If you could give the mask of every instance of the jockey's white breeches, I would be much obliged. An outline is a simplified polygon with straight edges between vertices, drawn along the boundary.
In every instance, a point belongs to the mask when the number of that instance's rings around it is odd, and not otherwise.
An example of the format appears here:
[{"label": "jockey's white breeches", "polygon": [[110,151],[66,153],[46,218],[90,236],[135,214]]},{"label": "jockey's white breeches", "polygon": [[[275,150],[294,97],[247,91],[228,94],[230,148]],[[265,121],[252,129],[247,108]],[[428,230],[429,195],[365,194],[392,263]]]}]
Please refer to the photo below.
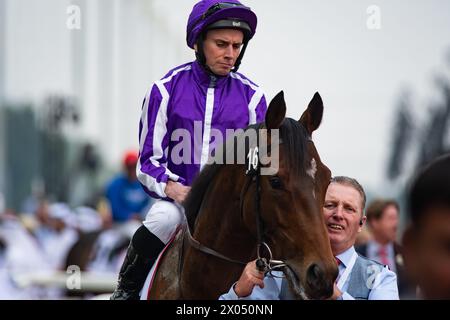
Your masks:
[{"label": "jockey's white breeches", "polygon": [[155,235],[165,244],[167,244],[173,236],[178,227],[182,224],[185,220],[184,208],[180,204],[163,200],[157,200],[152,206],[149,211],[143,223],[146,228]]}]

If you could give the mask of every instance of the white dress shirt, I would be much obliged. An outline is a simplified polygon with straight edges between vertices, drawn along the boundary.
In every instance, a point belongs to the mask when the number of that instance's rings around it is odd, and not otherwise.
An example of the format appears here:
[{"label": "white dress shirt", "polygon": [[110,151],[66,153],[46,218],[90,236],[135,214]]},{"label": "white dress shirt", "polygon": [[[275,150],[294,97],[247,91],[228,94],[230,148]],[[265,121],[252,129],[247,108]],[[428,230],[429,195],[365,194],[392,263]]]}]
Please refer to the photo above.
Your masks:
[{"label": "white dress shirt", "polygon": [[[369,285],[372,287],[370,291],[368,299],[371,300],[399,300],[396,274],[388,269],[387,267],[383,267],[374,277]],[[272,277],[268,274],[264,279],[264,287],[262,290],[259,286],[255,286],[252,292],[249,296],[239,298],[234,291],[234,284],[227,293],[223,294],[218,298],[221,300],[278,300],[281,289],[282,278]],[[343,292],[342,300],[355,300],[346,290],[348,288],[352,267],[351,263],[355,256],[357,254],[353,246],[336,257],[342,262],[339,267],[339,275],[337,280],[339,289]],[[274,272],[275,275],[282,276],[282,272]],[[339,288],[339,281],[344,282]],[[350,269],[346,271],[348,266]]]}]

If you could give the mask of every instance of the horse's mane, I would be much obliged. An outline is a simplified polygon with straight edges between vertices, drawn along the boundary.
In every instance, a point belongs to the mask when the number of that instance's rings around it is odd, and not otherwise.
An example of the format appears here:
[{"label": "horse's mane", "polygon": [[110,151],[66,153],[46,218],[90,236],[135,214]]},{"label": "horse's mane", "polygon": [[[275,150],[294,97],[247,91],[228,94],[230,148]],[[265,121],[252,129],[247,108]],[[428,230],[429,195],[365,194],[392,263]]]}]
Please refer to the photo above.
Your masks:
[{"label": "horse's mane", "polygon": [[[310,137],[303,125],[297,121],[290,118],[285,118],[280,128],[279,135],[284,147],[284,159],[291,175],[299,176],[304,174],[306,165],[306,159],[305,155],[307,151],[307,143]],[[190,230],[193,234],[195,224],[204,196],[210,185],[219,172],[224,166],[224,164],[213,163],[206,165],[194,181],[191,189],[183,205]],[[228,151],[233,150],[235,155],[238,154],[236,150],[238,146],[237,139],[239,135],[235,136],[227,140],[222,146],[218,146],[217,151],[220,147],[224,150],[223,155]],[[252,125],[246,128],[244,132],[250,129],[254,129],[258,130],[264,127],[263,123]],[[246,145],[245,155],[248,153],[247,144]],[[225,161],[220,162],[225,164]]]}]

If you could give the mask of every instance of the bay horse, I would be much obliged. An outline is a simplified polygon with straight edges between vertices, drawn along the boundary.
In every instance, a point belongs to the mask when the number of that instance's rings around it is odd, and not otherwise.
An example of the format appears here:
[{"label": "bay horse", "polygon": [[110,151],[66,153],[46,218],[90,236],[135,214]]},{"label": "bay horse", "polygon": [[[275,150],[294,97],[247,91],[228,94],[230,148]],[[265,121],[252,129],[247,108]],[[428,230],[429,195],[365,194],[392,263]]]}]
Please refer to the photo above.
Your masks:
[{"label": "bay horse", "polygon": [[[270,175],[261,175],[262,166],[258,168],[250,156],[246,163],[223,164],[215,163],[205,166],[193,184],[184,205],[187,222],[183,232],[178,232],[170,250],[162,256],[157,272],[147,293],[146,299],[215,299],[229,290],[232,284],[238,280],[246,262],[259,258],[257,265],[267,272],[278,268],[284,272],[293,295],[299,299],[323,299],[331,296],[338,271],[331,249],[322,211],[327,187],[332,173],[322,162],[311,138],[312,133],[320,126],[323,113],[323,103],[319,93],[315,94],[299,121],[286,117],[286,105],[282,91],[270,102],[264,123],[247,128],[245,134],[250,130],[278,130],[280,143],[278,149],[279,162],[278,171]],[[236,151],[236,136],[225,143],[226,152]],[[269,153],[276,154],[271,135],[267,134]],[[245,145],[245,153],[251,155],[251,142]]]}]

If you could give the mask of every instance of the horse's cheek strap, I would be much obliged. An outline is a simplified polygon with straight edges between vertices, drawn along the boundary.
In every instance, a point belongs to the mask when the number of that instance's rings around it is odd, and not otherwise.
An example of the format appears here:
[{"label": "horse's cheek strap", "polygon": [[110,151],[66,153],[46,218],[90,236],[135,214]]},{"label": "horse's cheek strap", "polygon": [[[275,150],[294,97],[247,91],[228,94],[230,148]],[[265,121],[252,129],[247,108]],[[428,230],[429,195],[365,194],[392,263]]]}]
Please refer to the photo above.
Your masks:
[{"label": "horse's cheek strap", "polygon": [[253,178],[251,176],[246,182],[243,189],[242,190],[240,196],[240,212],[241,220],[245,219],[244,218],[244,205],[245,195],[246,195],[248,190],[249,190],[250,185]]}]

